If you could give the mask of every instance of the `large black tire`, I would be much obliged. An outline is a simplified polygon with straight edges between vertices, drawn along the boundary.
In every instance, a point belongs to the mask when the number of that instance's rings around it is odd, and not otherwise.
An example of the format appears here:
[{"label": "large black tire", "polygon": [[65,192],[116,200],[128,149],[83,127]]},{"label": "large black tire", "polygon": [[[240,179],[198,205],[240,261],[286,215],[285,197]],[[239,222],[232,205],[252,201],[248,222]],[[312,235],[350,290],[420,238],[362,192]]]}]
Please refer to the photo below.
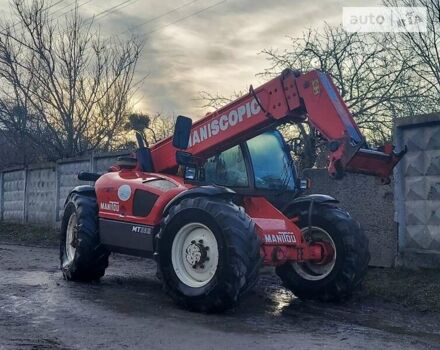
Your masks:
[{"label": "large black tire", "polygon": [[[300,273],[305,270],[299,265],[288,263],[276,268],[276,272],[282,280],[284,285],[298,297],[302,299],[315,299],[323,301],[338,301],[346,299],[360,286],[366,275],[370,258],[368,247],[368,239],[363,232],[359,224],[344,210],[329,204],[314,204],[311,219],[311,226],[323,229],[332,237],[336,250],[336,259],[332,268],[326,276],[321,279],[311,280],[308,274]],[[290,217],[299,215],[299,227],[305,231],[309,229],[309,218],[308,209],[294,213],[285,213]]]},{"label": "large black tire", "polygon": [[[66,280],[85,281],[91,281],[100,279],[104,274],[108,264],[109,251],[100,243],[99,235],[98,216],[98,208],[95,195],[91,195],[71,193],[66,202],[61,228],[60,251],[60,267]],[[75,220],[76,217],[76,234],[74,235],[73,244],[76,248],[70,259],[68,255],[66,241],[67,233],[70,220]]]},{"label": "large black tire", "polygon": [[[172,297],[177,304],[189,310],[203,312],[221,312],[236,306],[241,296],[255,285],[262,260],[260,256],[260,242],[255,231],[255,224],[242,209],[229,200],[212,197],[197,197],[185,199],[171,208],[162,222],[159,238],[159,268],[165,291]],[[183,227],[194,223],[204,225],[214,234],[218,247],[218,265],[212,278],[206,285],[199,287],[190,286],[182,281],[176,273],[172,260],[172,246],[177,234]]]}]

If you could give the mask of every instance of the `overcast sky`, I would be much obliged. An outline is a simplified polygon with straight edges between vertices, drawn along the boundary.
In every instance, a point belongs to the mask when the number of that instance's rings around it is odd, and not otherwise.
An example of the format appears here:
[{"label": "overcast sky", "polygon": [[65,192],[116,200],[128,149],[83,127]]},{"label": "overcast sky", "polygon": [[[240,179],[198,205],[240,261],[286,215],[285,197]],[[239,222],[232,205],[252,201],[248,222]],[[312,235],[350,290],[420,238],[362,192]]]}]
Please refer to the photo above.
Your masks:
[{"label": "overcast sky", "polygon": [[[206,113],[200,107],[200,102],[196,101],[201,90],[228,96],[235,91],[246,90],[251,83],[257,85],[262,79],[254,76],[269,66],[261,50],[269,48],[284,49],[288,47],[290,42],[288,36],[296,36],[308,28],[320,27],[326,22],[338,25],[342,19],[342,6],[370,6],[379,1],[370,2],[354,0],[345,1],[331,0],[310,1],[304,0],[115,0],[79,0],[80,8],[83,15],[88,16],[96,15],[96,25],[100,26],[105,36],[119,35],[130,30],[145,36],[146,44],[138,69],[138,76],[149,75],[138,96],[137,110],[150,113],[185,114],[196,118]],[[65,0],[53,8],[57,15],[73,6],[74,0]],[[0,0],[3,5],[4,16],[8,13],[8,0]],[[98,15],[112,7],[116,7],[109,13]]]}]

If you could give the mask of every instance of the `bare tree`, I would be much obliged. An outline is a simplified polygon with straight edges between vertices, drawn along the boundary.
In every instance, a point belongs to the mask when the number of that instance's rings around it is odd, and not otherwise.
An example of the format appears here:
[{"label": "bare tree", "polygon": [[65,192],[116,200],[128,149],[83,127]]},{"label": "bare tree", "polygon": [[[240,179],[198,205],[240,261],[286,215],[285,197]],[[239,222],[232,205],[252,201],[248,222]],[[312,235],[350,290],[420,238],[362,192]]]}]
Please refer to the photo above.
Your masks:
[{"label": "bare tree", "polygon": [[207,108],[213,110],[218,109],[237,99],[244,95],[244,91],[235,91],[231,96],[227,97],[223,96],[219,94],[214,94],[210,92],[206,91],[200,91],[198,100],[201,104],[200,108],[206,109]]},{"label": "bare tree", "polygon": [[431,93],[430,99],[423,101],[423,105],[427,112],[438,112],[440,100],[440,0],[384,0],[385,6],[403,6],[412,7],[414,6],[425,7],[427,11],[426,32],[415,32],[405,31],[398,33],[389,35],[388,39],[393,48],[393,53],[395,58],[402,61],[411,62],[410,68],[415,78],[422,82],[423,89]]},{"label": "bare tree", "polygon": [[[48,158],[70,157],[93,150],[108,150],[113,146],[122,130],[128,113],[130,100],[135,88],[133,80],[135,68],[143,45],[136,39],[121,41],[116,39],[104,40],[89,21],[81,18],[76,10],[62,20],[52,18],[44,0],[13,0],[12,4],[16,18],[9,23],[4,23],[0,32],[0,123],[4,129],[23,132],[35,145],[45,151]],[[21,114],[21,124],[17,125],[16,110]]]},{"label": "bare tree", "polygon": [[146,137],[150,144],[156,143],[167,137],[171,136],[174,131],[175,118],[170,116],[166,116],[159,113],[155,113],[157,114],[150,116],[150,123],[146,133]]}]

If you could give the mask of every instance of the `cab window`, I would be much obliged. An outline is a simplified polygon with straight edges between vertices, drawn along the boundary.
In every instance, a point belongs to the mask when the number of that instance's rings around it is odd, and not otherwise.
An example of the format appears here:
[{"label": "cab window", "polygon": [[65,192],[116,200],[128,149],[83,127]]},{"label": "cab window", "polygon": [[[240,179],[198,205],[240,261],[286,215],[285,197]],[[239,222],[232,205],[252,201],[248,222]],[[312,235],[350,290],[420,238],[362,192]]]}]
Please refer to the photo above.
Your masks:
[{"label": "cab window", "polygon": [[288,156],[281,135],[277,132],[266,132],[252,139],[247,142],[255,178],[255,187],[260,189],[275,190],[295,190],[295,171],[292,160]]},{"label": "cab window", "polygon": [[205,164],[205,175],[207,182],[219,185],[231,187],[248,187],[248,176],[242,151],[240,146],[236,146],[208,159]]}]

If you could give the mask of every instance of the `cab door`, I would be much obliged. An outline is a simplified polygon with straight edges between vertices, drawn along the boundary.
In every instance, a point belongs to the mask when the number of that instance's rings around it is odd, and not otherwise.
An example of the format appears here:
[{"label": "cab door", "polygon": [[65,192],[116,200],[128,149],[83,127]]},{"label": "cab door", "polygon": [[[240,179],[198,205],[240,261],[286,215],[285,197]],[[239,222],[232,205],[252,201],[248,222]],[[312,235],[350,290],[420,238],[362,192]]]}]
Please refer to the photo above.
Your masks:
[{"label": "cab door", "polygon": [[204,166],[205,172],[205,178],[208,183],[229,187],[236,189],[245,188],[249,188],[249,179],[247,166],[241,145],[237,145],[210,158],[206,161]]}]

